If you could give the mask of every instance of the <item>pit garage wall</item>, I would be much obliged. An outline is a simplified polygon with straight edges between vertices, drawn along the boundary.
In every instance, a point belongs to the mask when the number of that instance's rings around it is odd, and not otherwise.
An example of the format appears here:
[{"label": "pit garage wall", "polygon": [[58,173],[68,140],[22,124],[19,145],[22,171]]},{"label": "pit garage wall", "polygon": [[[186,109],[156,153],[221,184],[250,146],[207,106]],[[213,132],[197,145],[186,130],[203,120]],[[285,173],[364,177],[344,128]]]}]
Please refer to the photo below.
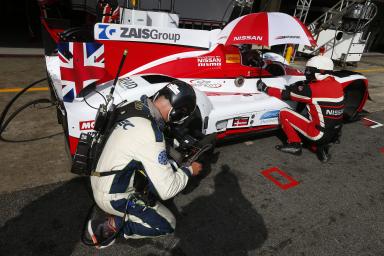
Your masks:
[{"label": "pit garage wall", "polygon": [[[183,18],[197,19],[210,20],[214,20],[221,21],[227,7],[233,0],[175,0],[175,12],[179,14]],[[97,3],[97,0],[71,0],[73,9],[78,10],[84,10],[85,6],[88,13],[95,13],[95,7]],[[159,0],[140,0],[140,5],[142,9],[159,9]],[[161,0],[161,5],[160,9],[167,10],[171,10],[171,0]],[[225,18],[228,18],[232,10],[232,5],[230,5]],[[126,0],[118,0],[119,5],[123,6]]]},{"label": "pit garage wall", "polygon": [[384,53],[384,25],[383,27],[384,21],[384,1],[382,0],[380,1],[373,1],[378,7],[378,13],[376,17],[372,22],[370,25],[369,30],[371,33],[370,39],[367,45],[367,46],[366,50],[370,52],[380,52]]},{"label": "pit garage wall", "polygon": [[[0,20],[2,24],[4,24],[0,38],[0,47],[42,47],[40,32],[39,10],[37,4],[37,0],[20,0],[16,1],[2,1],[1,8],[3,11]],[[180,14],[182,18],[198,18],[206,20],[221,20],[230,0],[176,0],[175,7],[176,12]],[[368,51],[384,52],[384,20],[384,0],[375,1],[380,10],[376,18],[372,23],[369,29],[372,33],[367,46]],[[274,11],[280,11],[293,15],[297,0],[254,0],[252,11],[257,12],[261,10]],[[70,8],[84,11],[86,8],[88,13],[94,13],[97,0],[59,0],[59,5],[61,15],[65,17],[73,17],[74,13],[67,15],[70,11]],[[338,1],[335,0],[313,0],[312,3],[313,8],[311,9],[307,20],[309,22],[320,15],[320,8],[329,7]],[[158,0],[142,0],[143,7],[153,9],[158,8]],[[162,0],[163,8],[167,9],[170,5],[170,0]],[[228,19],[233,11],[231,5],[224,18],[224,21]],[[84,15],[81,15],[78,19],[84,20]],[[122,4],[126,0],[117,0]],[[8,23],[12,22],[12,26],[4,25]]]}]

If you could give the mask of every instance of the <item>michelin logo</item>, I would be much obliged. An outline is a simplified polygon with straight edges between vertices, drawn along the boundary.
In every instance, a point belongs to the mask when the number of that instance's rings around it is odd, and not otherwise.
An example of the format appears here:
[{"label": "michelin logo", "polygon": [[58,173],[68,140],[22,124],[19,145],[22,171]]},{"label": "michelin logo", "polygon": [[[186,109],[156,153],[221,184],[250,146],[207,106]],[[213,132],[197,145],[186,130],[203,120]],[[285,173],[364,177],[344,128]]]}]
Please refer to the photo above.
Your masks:
[{"label": "michelin logo", "polygon": [[[126,27],[120,27],[119,32],[117,32],[117,28],[112,28],[112,26],[107,24],[98,24],[98,29],[100,30],[98,35],[99,39],[103,40],[114,39],[147,39],[160,40],[177,42],[181,39],[181,35],[178,33],[163,32],[159,32],[159,30],[155,29],[144,28]],[[120,33],[116,35],[116,33]]]}]

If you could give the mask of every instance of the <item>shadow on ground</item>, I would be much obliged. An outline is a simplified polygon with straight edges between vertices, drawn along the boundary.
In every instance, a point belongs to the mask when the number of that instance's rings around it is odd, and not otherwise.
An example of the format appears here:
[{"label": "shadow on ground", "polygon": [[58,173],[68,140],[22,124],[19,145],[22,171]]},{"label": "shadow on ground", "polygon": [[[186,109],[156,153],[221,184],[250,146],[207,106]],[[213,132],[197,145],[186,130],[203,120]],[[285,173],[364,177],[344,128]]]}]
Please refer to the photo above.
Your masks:
[{"label": "shadow on ground", "polygon": [[177,217],[177,222],[176,235],[180,240],[178,244],[172,251],[172,255],[234,255],[239,256],[244,255],[248,255],[248,252],[259,248],[267,238],[267,230],[262,216],[256,211],[248,200],[243,195],[237,178],[227,165],[224,165],[214,179],[215,184],[214,193],[210,195],[197,198],[183,208]]},{"label": "shadow on ground", "polygon": [[[0,255],[70,255],[76,245],[80,240],[80,236],[87,213],[90,207],[93,202],[88,190],[87,180],[84,178],[76,178],[53,190],[33,201],[20,210],[20,214],[16,217],[7,221],[4,226],[0,228]],[[14,200],[18,200],[23,201],[23,197],[28,198],[28,191],[21,191]],[[2,198],[2,201],[13,201],[9,198]]]},{"label": "shadow on ground", "polygon": [[[126,253],[135,253],[135,255],[171,255],[176,256],[193,255],[232,255],[241,256],[260,247],[267,238],[267,230],[262,217],[243,195],[234,171],[225,165],[214,178],[214,192],[194,199],[175,214],[177,219],[176,233],[172,236],[161,238],[137,240],[119,241],[116,246],[112,246],[105,250],[106,255]],[[4,226],[0,228],[0,255],[69,255],[78,253],[84,255],[84,248],[80,247],[80,251],[75,250],[75,246],[80,242],[80,237],[85,219],[89,209],[93,202],[89,192],[88,180],[84,178],[77,178],[61,185],[52,185],[0,196],[0,205],[22,210],[17,216],[7,221]],[[2,213],[0,216],[6,218],[6,213]]]}]

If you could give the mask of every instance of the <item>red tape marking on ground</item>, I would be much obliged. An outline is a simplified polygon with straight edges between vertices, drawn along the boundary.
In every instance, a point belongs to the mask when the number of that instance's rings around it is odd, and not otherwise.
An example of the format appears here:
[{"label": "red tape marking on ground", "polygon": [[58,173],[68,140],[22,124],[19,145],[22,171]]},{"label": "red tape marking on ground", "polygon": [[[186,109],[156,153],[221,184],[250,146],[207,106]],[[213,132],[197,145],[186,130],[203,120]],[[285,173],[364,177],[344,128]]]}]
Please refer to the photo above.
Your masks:
[{"label": "red tape marking on ground", "polygon": [[373,128],[377,128],[382,126],[384,125],[373,120],[366,118],[362,118],[362,120],[363,124],[367,127]]},{"label": "red tape marking on ground", "polygon": [[[286,190],[293,187],[298,185],[300,183],[294,179],[290,176],[276,167],[272,167],[272,168],[262,171],[261,174],[265,177],[271,181],[279,187],[284,190]],[[282,183],[275,178],[270,174],[275,173],[276,173],[285,178],[288,182],[289,183]]]},{"label": "red tape marking on ground", "polygon": [[384,153],[384,147],[382,147],[381,149],[380,147],[380,151],[383,155]]}]

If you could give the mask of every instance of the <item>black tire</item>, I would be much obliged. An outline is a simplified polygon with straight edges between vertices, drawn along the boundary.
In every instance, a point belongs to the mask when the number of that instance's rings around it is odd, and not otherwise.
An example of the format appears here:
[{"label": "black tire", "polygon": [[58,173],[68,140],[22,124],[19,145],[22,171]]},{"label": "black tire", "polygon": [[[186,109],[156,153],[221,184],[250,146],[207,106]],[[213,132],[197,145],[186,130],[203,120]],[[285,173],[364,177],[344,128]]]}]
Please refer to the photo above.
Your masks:
[{"label": "black tire", "polygon": [[354,81],[345,88],[344,89],[344,101],[345,105],[344,112],[344,121],[349,122],[355,121],[359,119],[359,114],[358,110],[364,98],[366,91],[367,90],[363,81],[364,80],[358,80]]},{"label": "black tire", "polygon": [[94,42],[94,35],[93,26],[84,26],[82,27],[76,27],[70,28],[60,33],[60,39],[64,42]]}]

